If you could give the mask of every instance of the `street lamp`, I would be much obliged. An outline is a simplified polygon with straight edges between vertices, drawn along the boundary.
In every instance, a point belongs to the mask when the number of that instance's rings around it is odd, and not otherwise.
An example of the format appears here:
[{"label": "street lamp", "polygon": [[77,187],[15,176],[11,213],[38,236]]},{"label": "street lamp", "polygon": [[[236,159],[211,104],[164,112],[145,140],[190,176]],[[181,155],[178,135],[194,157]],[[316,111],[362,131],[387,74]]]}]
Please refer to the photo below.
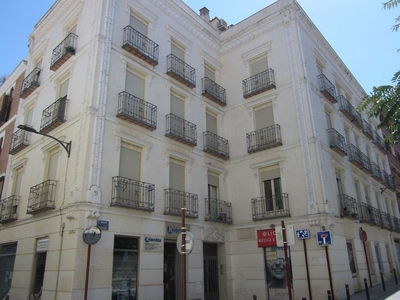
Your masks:
[{"label": "street lamp", "polygon": [[46,134],[44,133],[39,132],[32,127],[26,124],[24,125],[20,124],[22,125],[18,125],[18,128],[22,130],[36,134],[42,135],[53,139],[62,145],[65,150],[66,150],[68,154],[68,159],[70,156],[72,141],[69,142],[69,143],[61,141],[54,137]]}]

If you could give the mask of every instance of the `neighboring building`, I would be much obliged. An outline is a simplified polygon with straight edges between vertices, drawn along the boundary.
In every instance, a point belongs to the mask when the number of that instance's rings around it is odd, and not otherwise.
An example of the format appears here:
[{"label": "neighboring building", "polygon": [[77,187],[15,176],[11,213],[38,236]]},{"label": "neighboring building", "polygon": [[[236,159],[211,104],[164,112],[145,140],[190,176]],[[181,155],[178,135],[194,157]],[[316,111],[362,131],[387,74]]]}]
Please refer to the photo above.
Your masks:
[{"label": "neighboring building", "polygon": [[[370,265],[372,283],[379,283],[381,271],[386,279],[393,276],[392,269],[399,269],[400,223],[395,187],[376,120],[366,120],[354,109],[365,92],[299,5],[291,0],[280,0],[237,24],[228,26],[223,19],[210,19],[206,7],[198,15],[180,0],[132,0],[122,1],[58,0],[37,24],[31,36],[27,68],[21,95],[22,101],[13,134],[19,133],[18,124],[25,124],[58,140],[26,132],[30,145],[25,148],[10,147],[9,177],[1,198],[19,196],[19,205],[11,207],[19,217],[0,226],[0,254],[13,248],[12,267],[0,273],[0,300],[11,282],[10,299],[28,299],[42,293],[44,299],[84,299],[88,247],[82,239],[85,228],[100,223],[105,226],[100,240],[91,249],[88,299],[181,299],[181,261],[176,245],[181,219],[181,207],[186,205],[186,223],[195,240],[193,251],[187,258],[187,299],[251,299],[254,294],[265,300],[267,278],[271,298],[284,281],[272,282],[265,260],[280,257],[278,252],[267,252],[257,246],[257,231],[285,224],[296,229],[309,229],[310,239],[306,240],[311,289],[314,299],[324,299],[332,284],[335,299],[345,298],[345,284],[349,284],[351,293],[361,290]],[[303,243],[298,239],[290,249],[294,294],[309,299]],[[327,250],[317,245],[317,232],[326,230],[332,233],[332,244]],[[368,235],[365,244],[360,237],[361,228]],[[326,252],[331,266],[328,273]]]}]

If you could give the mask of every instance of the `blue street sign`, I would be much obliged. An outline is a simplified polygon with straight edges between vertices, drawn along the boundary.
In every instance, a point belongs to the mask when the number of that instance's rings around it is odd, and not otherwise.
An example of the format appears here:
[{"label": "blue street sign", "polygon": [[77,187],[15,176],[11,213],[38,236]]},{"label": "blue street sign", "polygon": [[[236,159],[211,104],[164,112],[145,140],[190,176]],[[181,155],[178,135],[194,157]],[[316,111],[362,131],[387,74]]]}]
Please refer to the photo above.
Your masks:
[{"label": "blue street sign", "polygon": [[317,232],[317,237],[318,245],[321,246],[328,246],[332,244],[331,233],[330,231],[320,231],[322,232]]},{"label": "blue street sign", "polygon": [[308,229],[299,229],[301,230],[296,230],[296,235],[298,239],[308,239],[309,237],[309,233]]}]

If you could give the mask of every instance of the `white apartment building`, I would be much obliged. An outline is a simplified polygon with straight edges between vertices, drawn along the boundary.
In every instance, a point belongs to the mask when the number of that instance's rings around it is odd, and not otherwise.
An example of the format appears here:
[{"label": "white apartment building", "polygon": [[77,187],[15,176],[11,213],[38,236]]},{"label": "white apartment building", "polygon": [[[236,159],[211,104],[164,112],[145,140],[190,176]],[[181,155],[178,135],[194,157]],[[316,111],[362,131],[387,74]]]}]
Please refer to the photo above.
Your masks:
[{"label": "white apartment building", "polygon": [[[181,226],[181,207],[186,207],[186,224],[194,238],[194,249],[187,258],[187,299],[223,300],[258,299],[287,299],[282,289],[267,291],[266,261],[275,255],[258,246],[256,231],[280,226],[281,221],[294,230],[309,229],[310,238],[290,246],[290,258],[294,299],[308,298],[324,299],[329,289],[337,300],[345,298],[345,284],[349,284],[351,294],[364,288],[362,279],[367,278],[372,284],[380,282],[380,271],[386,279],[399,269],[400,241],[400,222],[395,190],[377,120],[361,115],[355,108],[365,92],[296,1],[280,0],[235,25],[228,26],[222,18],[211,19],[205,7],[197,15],[182,0],[57,0],[35,27],[29,39],[29,54],[14,135],[26,135],[27,131],[16,127],[24,123],[40,133],[28,132],[28,143],[11,145],[6,178],[1,198],[18,197],[18,206],[2,200],[0,219],[0,263],[0,291],[14,299],[33,299],[41,293],[43,299],[84,299],[89,246],[82,240],[85,229],[93,225],[103,228],[100,240],[90,248],[88,299],[181,300],[181,258],[175,245]],[[331,232],[331,246],[319,246],[317,239],[319,231]]]}]

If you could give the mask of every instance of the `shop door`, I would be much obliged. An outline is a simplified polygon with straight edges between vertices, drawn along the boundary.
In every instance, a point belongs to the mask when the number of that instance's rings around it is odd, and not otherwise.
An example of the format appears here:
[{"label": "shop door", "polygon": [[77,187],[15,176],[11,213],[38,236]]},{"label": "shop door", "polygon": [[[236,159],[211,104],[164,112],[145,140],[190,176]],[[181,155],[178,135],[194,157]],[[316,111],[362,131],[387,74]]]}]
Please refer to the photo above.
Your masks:
[{"label": "shop door", "polygon": [[176,300],[176,296],[175,298],[176,293],[175,288],[176,284],[175,263],[175,252],[176,244],[174,243],[165,243],[164,246],[164,278],[163,282],[164,286],[164,300]]},{"label": "shop door", "polygon": [[204,243],[203,247],[204,255],[204,294],[205,300],[219,300],[218,267],[217,244],[212,244]]}]

